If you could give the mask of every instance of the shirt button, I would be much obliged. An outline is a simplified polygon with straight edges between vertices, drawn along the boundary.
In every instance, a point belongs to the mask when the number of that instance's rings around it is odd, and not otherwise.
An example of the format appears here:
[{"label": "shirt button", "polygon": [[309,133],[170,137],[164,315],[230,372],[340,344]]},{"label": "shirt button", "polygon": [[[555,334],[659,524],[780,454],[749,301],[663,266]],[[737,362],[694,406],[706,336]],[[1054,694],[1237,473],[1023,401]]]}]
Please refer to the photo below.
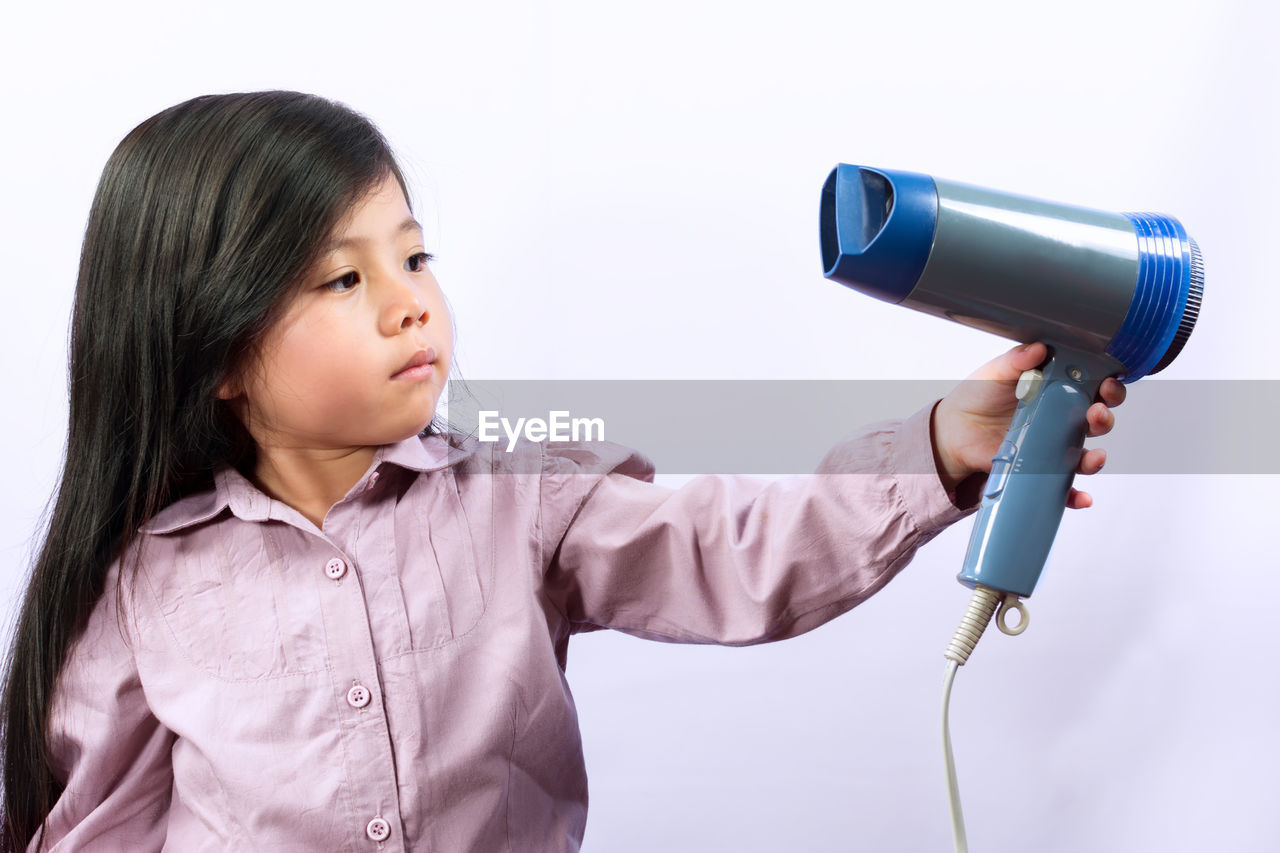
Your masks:
[{"label": "shirt button", "polygon": [[375,471],[370,476],[365,487],[365,491],[372,491],[378,481],[380,476],[379,472]]},{"label": "shirt button", "polygon": [[357,684],[348,690],[346,698],[349,705],[354,708],[363,708],[368,705],[371,700],[371,694],[369,690],[362,685]]},{"label": "shirt button", "polygon": [[325,572],[328,578],[335,580],[339,580],[345,575],[347,567],[344,561],[335,557],[329,560],[325,566]]},{"label": "shirt button", "polygon": [[381,842],[386,840],[390,837],[391,828],[388,822],[380,817],[375,817],[367,823],[366,833],[369,838],[374,841]]}]

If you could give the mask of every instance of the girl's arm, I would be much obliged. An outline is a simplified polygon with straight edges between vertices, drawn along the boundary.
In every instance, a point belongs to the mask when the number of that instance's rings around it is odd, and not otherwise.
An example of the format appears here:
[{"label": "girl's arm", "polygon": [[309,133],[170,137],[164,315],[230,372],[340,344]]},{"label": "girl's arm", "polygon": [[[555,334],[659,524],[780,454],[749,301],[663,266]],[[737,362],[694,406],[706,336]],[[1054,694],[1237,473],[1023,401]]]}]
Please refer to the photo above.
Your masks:
[{"label": "girl's arm", "polygon": [[55,773],[66,787],[47,818],[42,847],[38,837],[29,850],[159,851],[165,843],[168,810],[173,778],[170,755],[175,737],[149,711],[130,645],[132,634],[128,615],[120,618],[115,568],[83,634],[72,646],[58,681],[49,730]]},{"label": "girl's arm", "polygon": [[548,445],[542,488],[545,543],[550,560],[544,591],[574,631],[607,626],[650,638],[681,642],[746,644],[786,638],[811,629],[849,609],[877,591],[911,560],[917,548],[977,506],[960,509],[951,501],[938,476],[930,434],[931,404],[903,421],[888,421],[868,426],[830,451],[814,476],[773,483],[740,476],[703,476],[674,491],[652,484],[652,466],[641,456],[616,446],[589,451]]}]

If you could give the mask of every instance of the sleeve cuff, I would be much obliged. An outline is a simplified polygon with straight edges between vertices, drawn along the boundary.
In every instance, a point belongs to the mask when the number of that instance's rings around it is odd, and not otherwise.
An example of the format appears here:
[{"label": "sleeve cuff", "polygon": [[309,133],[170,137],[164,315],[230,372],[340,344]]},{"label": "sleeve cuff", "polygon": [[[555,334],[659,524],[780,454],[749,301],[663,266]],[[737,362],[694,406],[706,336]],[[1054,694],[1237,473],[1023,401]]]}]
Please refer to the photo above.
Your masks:
[{"label": "sleeve cuff", "polygon": [[921,530],[945,527],[975,512],[980,502],[982,488],[986,478],[984,474],[975,474],[960,483],[952,494],[944,488],[936,466],[931,429],[932,412],[939,401],[935,400],[904,420],[894,432],[891,447],[892,465],[905,505]]}]

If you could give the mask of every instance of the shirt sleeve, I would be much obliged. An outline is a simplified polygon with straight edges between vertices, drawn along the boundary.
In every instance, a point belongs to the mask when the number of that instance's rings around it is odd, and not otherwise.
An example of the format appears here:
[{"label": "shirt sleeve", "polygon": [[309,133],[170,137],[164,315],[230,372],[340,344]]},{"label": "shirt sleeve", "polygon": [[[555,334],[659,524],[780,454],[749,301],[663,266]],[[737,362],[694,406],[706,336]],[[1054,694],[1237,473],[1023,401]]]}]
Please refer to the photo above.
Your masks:
[{"label": "shirt sleeve", "polygon": [[173,781],[171,752],[175,737],[150,713],[134,660],[128,616],[121,620],[115,566],[107,586],[90,617],[86,630],[72,645],[56,686],[48,733],[56,775],[66,786],[46,820],[43,848],[37,835],[28,850],[159,851],[165,843],[168,811]]},{"label": "shirt sleeve", "polygon": [[542,489],[545,547],[550,556],[545,589],[574,632],[608,627],[655,640],[742,645],[788,638],[812,629],[857,605],[888,583],[913,557],[917,549],[953,522],[974,512],[972,484],[963,485],[960,507],[942,487],[934,459],[930,421],[935,402],[910,417],[869,425],[830,450],[814,475],[778,481],[723,475],[699,476],[676,491],[653,484],[653,466],[643,455],[614,444],[596,449],[546,445]]}]

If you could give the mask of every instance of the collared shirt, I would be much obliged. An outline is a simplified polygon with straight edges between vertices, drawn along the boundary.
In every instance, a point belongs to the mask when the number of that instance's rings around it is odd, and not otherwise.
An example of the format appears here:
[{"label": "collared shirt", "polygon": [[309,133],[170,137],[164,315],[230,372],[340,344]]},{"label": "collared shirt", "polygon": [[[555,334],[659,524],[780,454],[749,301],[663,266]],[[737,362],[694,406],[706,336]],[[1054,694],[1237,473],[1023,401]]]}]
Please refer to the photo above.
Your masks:
[{"label": "collared shirt", "polygon": [[787,638],[818,626],[880,590],[938,531],[973,510],[955,507],[934,470],[928,406],[906,420],[871,424],[831,450],[814,477],[772,482],[737,476],[703,476],[674,491],[652,483],[653,467],[641,454],[609,442],[500,446],[430,436],[379,448],[369,469],[317,527],[292,508],[268,497],[232,468],[217,472],[215,489],[183,498],[153,518],[118,565],[59,678],[50,728],[52,749],[66,789],[49,816],[45,840],[56,850],[517,851],[577,850],[585,832],[587,783],[576,713],[564,672],[570,634],[607,627],[667,642],[746,644]]}]

